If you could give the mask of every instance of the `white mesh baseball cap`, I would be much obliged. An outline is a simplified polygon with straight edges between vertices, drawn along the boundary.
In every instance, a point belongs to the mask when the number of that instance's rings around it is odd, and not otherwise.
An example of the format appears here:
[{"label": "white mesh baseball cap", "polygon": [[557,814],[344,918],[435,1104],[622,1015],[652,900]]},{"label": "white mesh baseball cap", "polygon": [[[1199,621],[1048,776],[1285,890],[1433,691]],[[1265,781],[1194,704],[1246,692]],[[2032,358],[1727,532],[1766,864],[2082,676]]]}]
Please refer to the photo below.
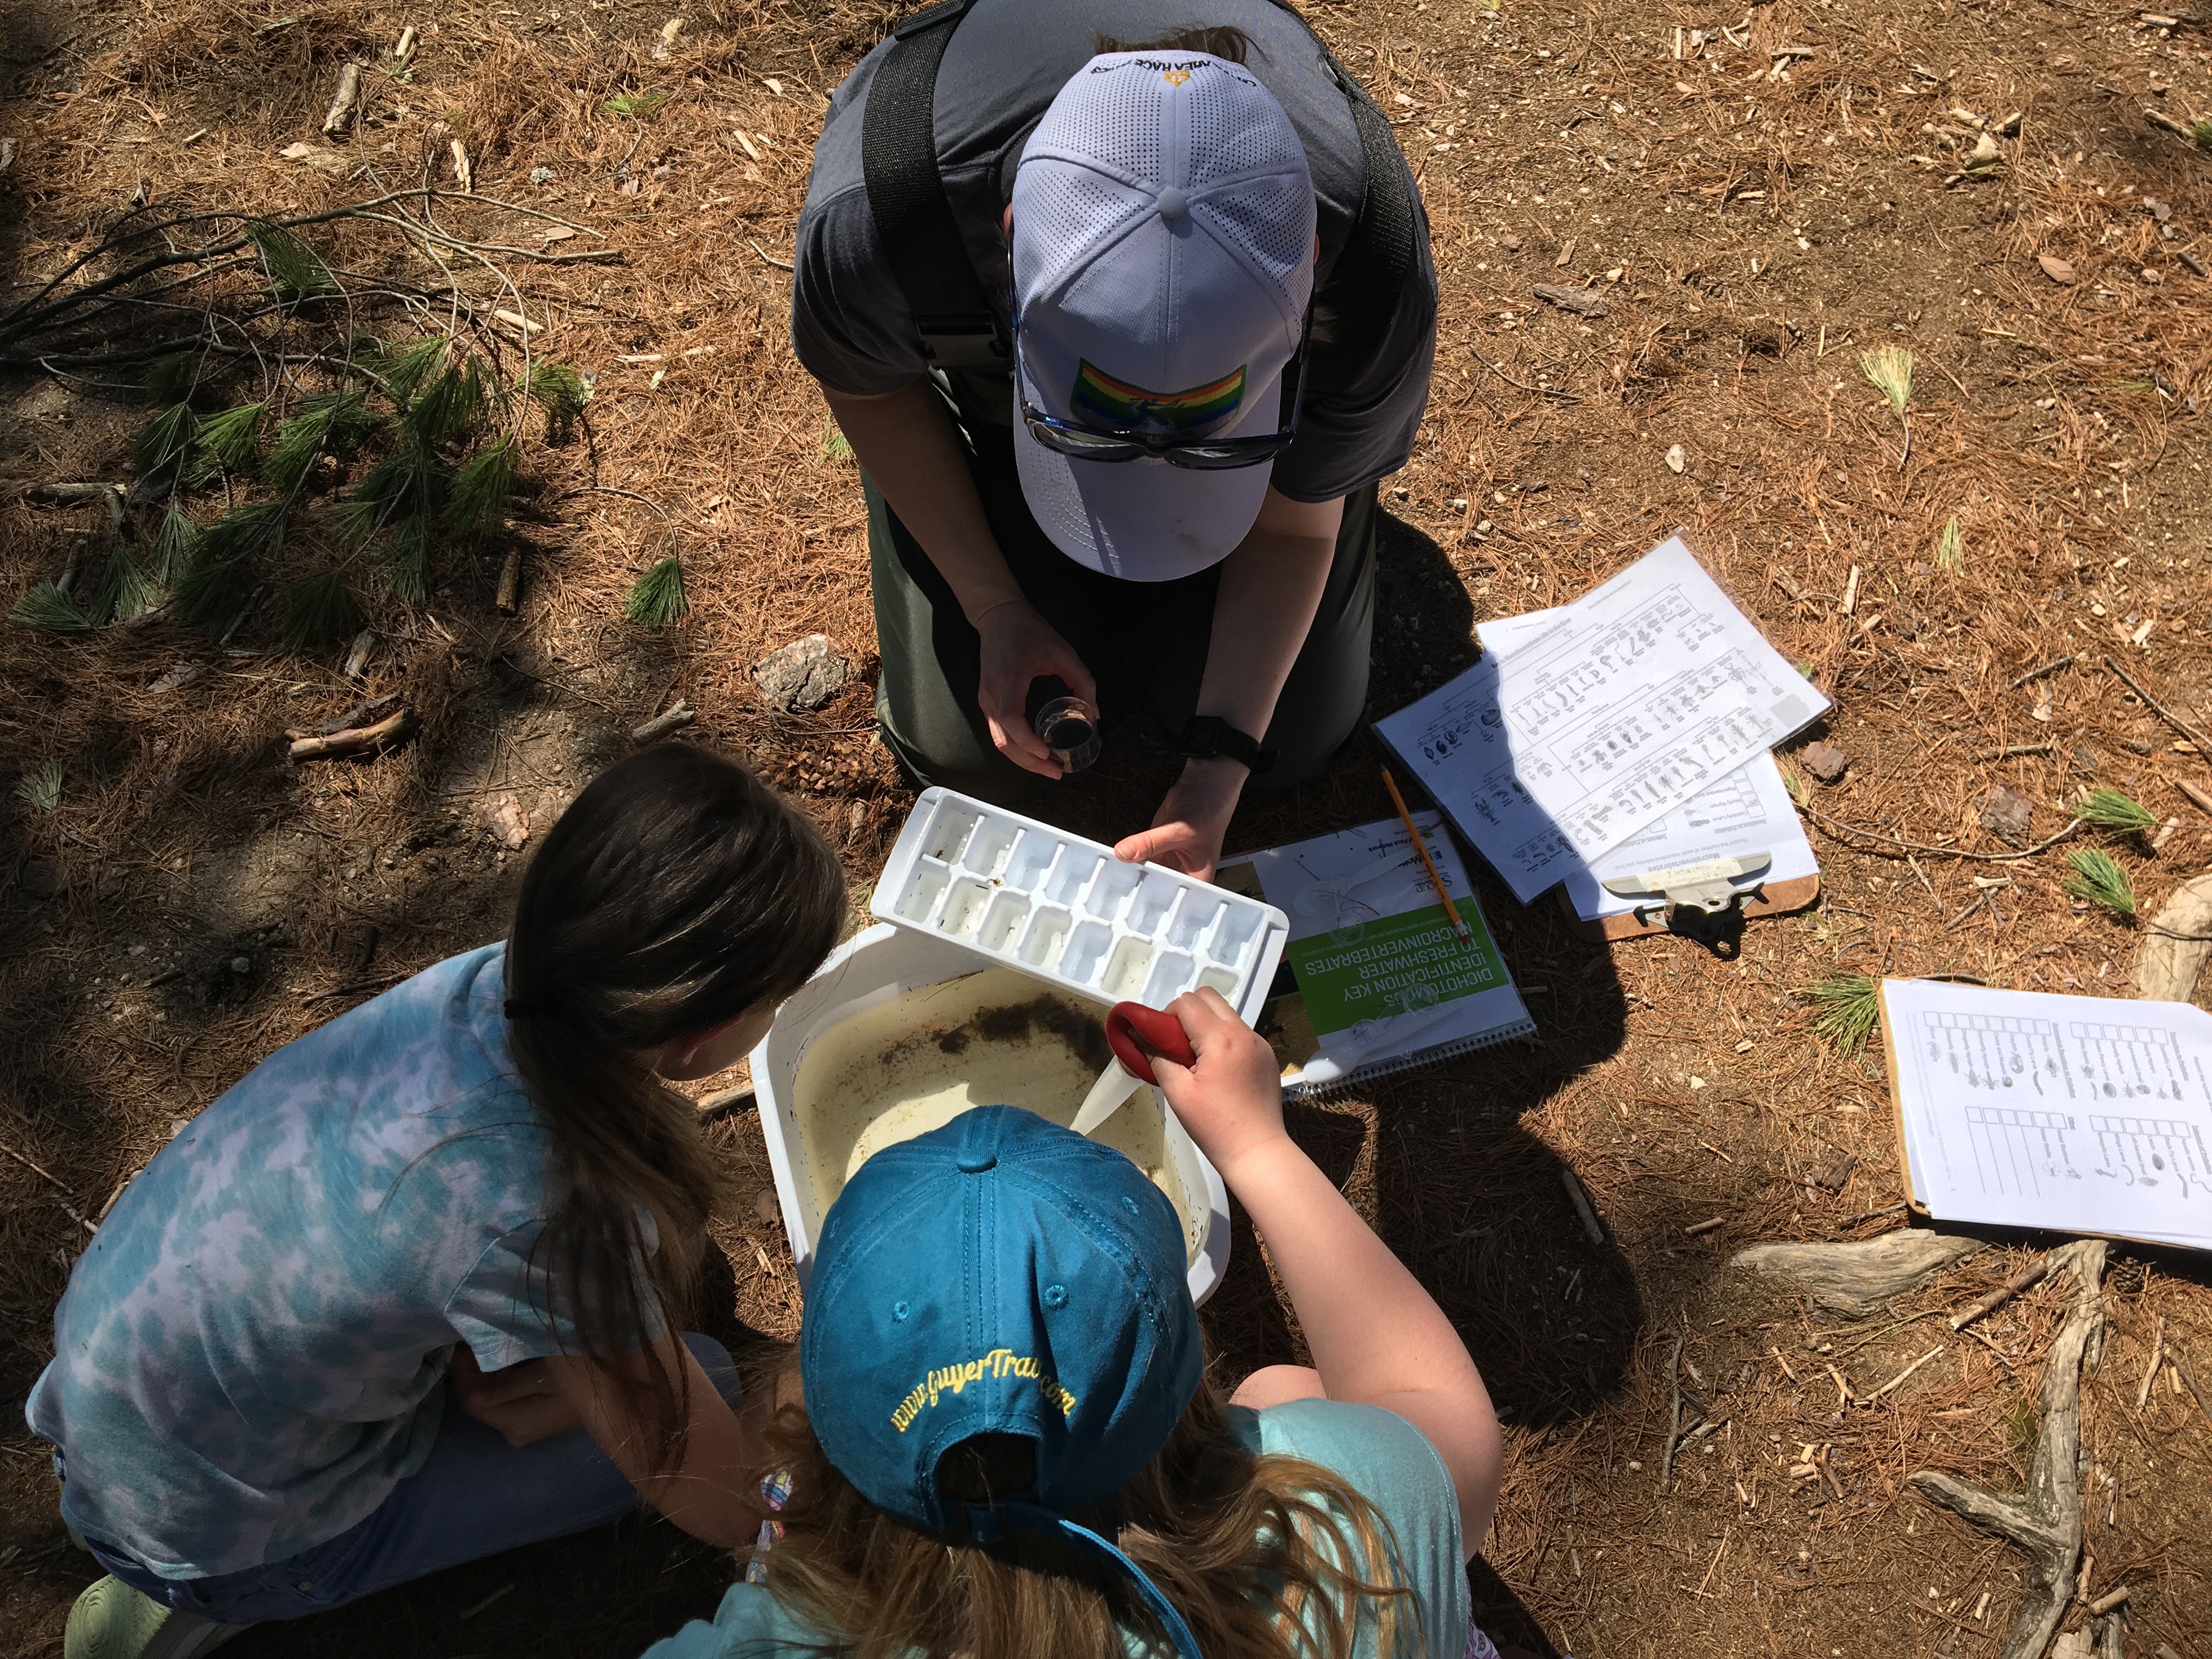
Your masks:
[{"label": "white mesh baseball cap", "polygon": [[[1312,284],[1316,208],[1304,147],[1273,95],[1242,68],[1203,52],[1136,51],[1096,56],[1061,88],[1026,145],[1014,185],[1012,258],[1018,335],[1016,396],[1046,416],[1082,428],[1212,440],[1271,436],[1282,422],[1281,376],[1297,349]],[[1179,467],[1152,455],[1117,463],[1073,458],[1041,443],[1018,416],[1015,452],[1026,501],[1049,538],[1072,559],[1115,577],[1170,580],[1218,563],[1243,539],[1258,514],[1272,471],[1267,463],[1211,472]]]}]

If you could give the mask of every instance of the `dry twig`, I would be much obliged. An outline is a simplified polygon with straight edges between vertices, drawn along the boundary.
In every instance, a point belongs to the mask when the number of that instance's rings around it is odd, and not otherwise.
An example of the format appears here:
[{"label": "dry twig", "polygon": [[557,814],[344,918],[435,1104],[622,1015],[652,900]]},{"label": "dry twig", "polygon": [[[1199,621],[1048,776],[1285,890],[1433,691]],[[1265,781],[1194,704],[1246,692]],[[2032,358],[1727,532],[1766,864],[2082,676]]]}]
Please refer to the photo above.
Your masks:
[{"label": "dry twig", "polygon": [[2118,661],[2108,655],[2103,658],[2106,666],[2131,689],[2150,710],[2192,744],[2201,756],[2212,756],[2212,739],[2150,694],[2144,686]]},{"label": "dry twig", "polygon": [[411,709],[402,708],[384,720],[369,726],[343,730],[331,735],[301,738],[291,743],[288,757],[294,763],[374,754],[404,741],[417,729],[418,719]]}]

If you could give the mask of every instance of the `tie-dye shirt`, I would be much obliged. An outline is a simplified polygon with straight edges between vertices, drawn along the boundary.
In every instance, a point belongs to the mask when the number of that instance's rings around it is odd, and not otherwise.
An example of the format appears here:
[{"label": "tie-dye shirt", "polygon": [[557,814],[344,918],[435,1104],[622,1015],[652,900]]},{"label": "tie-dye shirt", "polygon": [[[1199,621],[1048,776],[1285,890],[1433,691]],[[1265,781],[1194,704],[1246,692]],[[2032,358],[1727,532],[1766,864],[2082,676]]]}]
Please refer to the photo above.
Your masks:
[{"label": "tie-dye shirt", "polygon": [[75,1527],[169,1578],[210,1577],[283,1559],[331,1539],[364,1518],[426,1460],[438,1431],[449,1352],[462,1340],[488,1371],[557,1352],[561,1344],[526,1259],[545,1214],[550,1132],[519,1085],[504,1036],[501,945],[451,957],[276,1052],[199,1115],[130,1185],[77,1263],[55,1319],[56,1352],[26,1407],[31,1427],[64,1452],[64,1514]]}]

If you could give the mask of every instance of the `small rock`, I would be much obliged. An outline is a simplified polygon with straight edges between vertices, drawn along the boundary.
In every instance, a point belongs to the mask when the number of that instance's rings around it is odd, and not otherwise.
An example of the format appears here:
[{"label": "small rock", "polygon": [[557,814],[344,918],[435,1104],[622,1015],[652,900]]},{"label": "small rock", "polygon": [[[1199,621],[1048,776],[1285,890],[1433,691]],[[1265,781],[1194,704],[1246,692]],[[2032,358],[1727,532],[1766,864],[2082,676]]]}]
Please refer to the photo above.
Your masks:
[{"label": "small rock", "polygon": [[2154,746],[2151,742],[2137,738],[2124,739],[2122,746],[2131,752],[2140,756],[2148,756],[2154,752]]},{"label": "small rock", "polygon": [[1518,251],[1522,246],[1522,239],[1517,235],[1504,234],[1498,238],[1498,245],[1508,251]]},{"label": "small rock", "polygon": [[1985,795],[1978,815],[1980,823],[2011,847],[2023,846],[2028,839],[2032,820],[2032,807],[2027,799],[2007,786],[1998,785]]},{"label": "small rock", "polygon": [[195,662],[179,663],[167,670],[149,684],[149,690],[155,693],[166,693],[183,689],[204,677],[207,671],[204,664]]},{"label": "small rock", "polygon": [[252,963],[251,958],[246,956],[240,955],[230,958],[229,969],[233,975],[244,975],[252,970]]},{"label": "small rock", "polygon": [[1984,163],[1997,159],[2001,155],[2000,148],[1994,136],[1985,131],[1979,137],[1971,154],[1971,158],[1973,161]]},{"label": "small rock", "polygon": [[779,1200],[773,1187],[763,1187],[757,1193],[753,1204],[753,1209],[757,1219],[763,1223],[772,1223],[779,1218],[781,1212]]},{"label": "small rock", "polygon": [[34,858],[25,861],[16,880],[23,891],[35,898],[46,898],[58,894],[66,884],[66,877],[62,866],[54,860],[44,858]]},{"label": "small rock", "polygon": [[549,167],[542,165],[532,167],[528,176],[531,183],[541,185],[553,181],[556,176],[554,170]]},{"label": "small rock", "polygon": [[812,711],[823,706],[852,677],[851,663],[834,650],[826,635],[814,634],[780,648],[754,665],[751,672],[756,683],[771,702],[787,711]]},{"label": "small rock", "polygon": [[2071,263],[2059,257],[2049,254],[2040,254],[2039,258],[2039,264],[2051,281],[2061,285],[2071,285],[2077,280],[2075,268]]},{"label": "small rock", "polygon": [[2160,224],[2165,224],[2171,217],[2171,210],[2168,204],[2158,198],[2144,198],[2142,204],[2142,207]]},{"label": "small rock", "polygon": [[2072,752],[2069,763],[2069,770],[2079,776],[2095,776],[2099,766],[2099,759],[2094,750],[2085,746],[2077,746]]},{"label": "small rock", "polygon": [[1683,472],[1686,465],[1686,454],[1683,446],[1678,443],[1668,447],[1665,456],[1665,464],[1671,471],[1678,475]]},{"label": "small rock", "polygon": [[1849,765],[1848,757],[1840,747],[1825,741],[1814,741],[1801,750],[1797,757],[1801,764],[1823,784],[1832,785],[1841,781]]},{"label": "small rock", "polygon": [[1537,298],[1578,315],[1592,318],[1603,318],[1607,313],[1603,299],[1597,290],[1540,283],[1532,289]]},{"label": "small rock", "polygon": [[530,833],[528,817],[517,799],[511,793],[501,793],[486,803],[484,816],[485,827],[491,838],[505,850],[516,851],[524,845]]}]

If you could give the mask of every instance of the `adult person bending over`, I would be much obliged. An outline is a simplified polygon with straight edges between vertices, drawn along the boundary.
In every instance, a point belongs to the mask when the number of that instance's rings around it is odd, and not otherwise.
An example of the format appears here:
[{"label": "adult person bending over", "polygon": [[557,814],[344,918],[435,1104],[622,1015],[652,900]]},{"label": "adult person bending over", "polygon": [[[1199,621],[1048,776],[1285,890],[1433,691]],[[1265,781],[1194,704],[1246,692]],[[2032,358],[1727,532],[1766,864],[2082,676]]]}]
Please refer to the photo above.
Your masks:
[{"label": "adult person bending over", "polygon": [[1291,11],[1265,0],[1102,0],[1044,7],[1026,0],[962,0],[913,21],[863,61],[831,101],[797,237],[793,339],[863,465],[882,672],[878,708],[887,743],[921,779],[1036,810],[1038,781],[1061,771],[1028,721],[1036,682],[1057,678],[1113,721],[1144,705],[1189,758],[1146,830],[1115,850],[1210,877],[1246,779],[1285,787],[1319,773],[1364,715],[1371,635],[1376,480],[1404,463],[1425,404],[1435,337],[1435,283],[1418,196],[1386,122]]}]

